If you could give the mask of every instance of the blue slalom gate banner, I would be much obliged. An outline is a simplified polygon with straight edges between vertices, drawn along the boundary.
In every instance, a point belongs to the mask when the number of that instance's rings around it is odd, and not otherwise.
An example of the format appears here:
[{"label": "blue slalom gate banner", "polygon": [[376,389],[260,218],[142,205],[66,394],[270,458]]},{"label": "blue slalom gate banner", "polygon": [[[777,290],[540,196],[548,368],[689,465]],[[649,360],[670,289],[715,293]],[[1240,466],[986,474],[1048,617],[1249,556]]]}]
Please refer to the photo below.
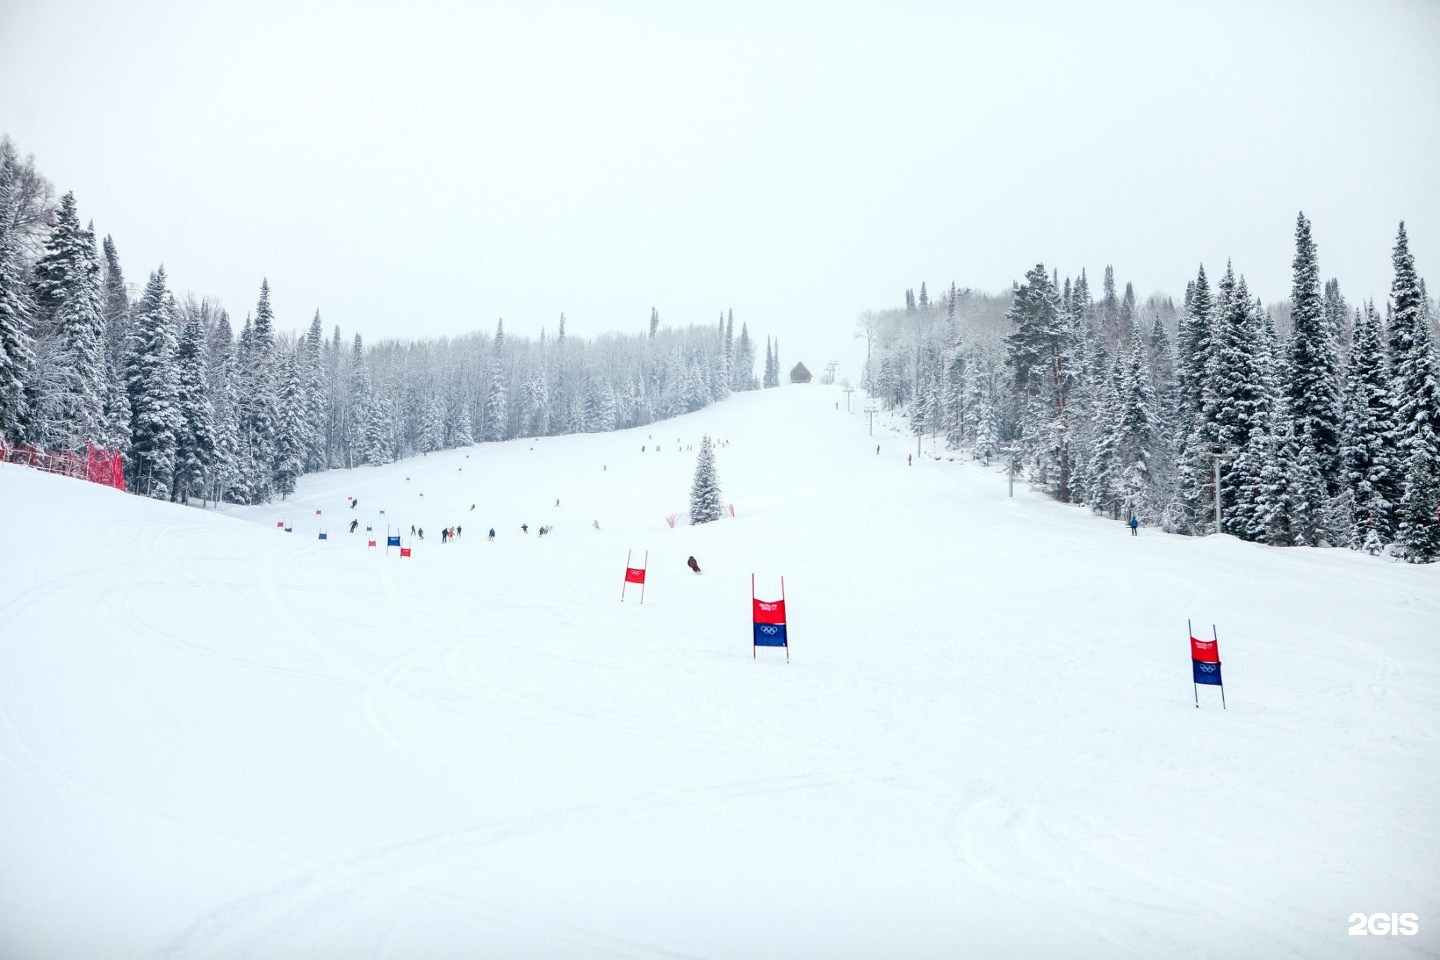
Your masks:
[{"label": "blue slalom gate banner", "polygon": [[785,624],[766,624],[754,623],[753,647],[788,647]]},{"label": "blue slalom gate banner", "polygon": [[1193,673],[1193,683],[1198,684],[1203,684],[1223,686],[1221,674],[1221,662],[1210,662],[1192,661]]},{"label": "blue slalom gate banner", "polygon": [[780,647],[785,649],[787,663],[789,659],[789,650],[783,577],[780,578],[781,599],[777,601],[762,601],[755,596],[755,578],[752,572],[752,660],[758,656],[756,652],[759,647]]}]

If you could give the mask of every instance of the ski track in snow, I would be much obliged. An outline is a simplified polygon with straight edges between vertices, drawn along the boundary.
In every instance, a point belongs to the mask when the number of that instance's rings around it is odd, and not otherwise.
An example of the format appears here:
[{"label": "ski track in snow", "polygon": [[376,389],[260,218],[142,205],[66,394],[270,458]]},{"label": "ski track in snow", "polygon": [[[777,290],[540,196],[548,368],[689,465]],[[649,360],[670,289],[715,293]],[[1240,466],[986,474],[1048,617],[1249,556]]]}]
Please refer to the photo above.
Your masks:
[{"label": "ski track in snow", "polygon": [[[1440,573],[1329,551],[1283,551],[1142,533],[1050,501],[980,465],[924,456],[906,465],[915,440],[832,410],[834,390],[789,388],[736,398],[680,420],[613,434],[489,444],[394,465],[305,477],[290,503],[207,512],[139,501],[73,482],[0,467],[0,493],[26,502],[17,519],[34,557],[0,595],[0,790],[35,813],[23,851],[0,871],[0,919],[23,897],[25,922],[0,920],[0,942],[81,956],[85,942],[54,921],[86,906],[35,880],[76,827],[167,849],[167,872],[141,876],[149,895],[113,954],[187,960],[230,957],[520,955],[676,958],[787,955],[1028,956],[1418,956],[1436,953],[1440,923],[1440,740],[1432,692],[1439,679]],[[668,439],[697,444],[703,430],[734,442],[715,451],[721,484],[738,517],[706,528],[667,530],[662,517],[684,504],[695,459]],[[750,572],[766,598],[786,575],[793,663],[777,650],[746,651]],[[1203,637],[1218,622],[1229,710],[1208,687],[1193,708],[1184,621]],[[352,517],[380,528],[417,522],[433,532],[404,562],[345,530]],[[1421,937],[1347,938],[1347,912],[1420,912]],[[618,597],[625,550],[651,550],[645,605]],[[123,845],[87,855],[91,872],[118,877],[137,869]],[[63,522],[74,549],[46,549],[41,534]],[[471,529],[455,544],[438,544],[439,528],[460,521]],[[703,577],[682,570],[688,553],[701,557]]]}]

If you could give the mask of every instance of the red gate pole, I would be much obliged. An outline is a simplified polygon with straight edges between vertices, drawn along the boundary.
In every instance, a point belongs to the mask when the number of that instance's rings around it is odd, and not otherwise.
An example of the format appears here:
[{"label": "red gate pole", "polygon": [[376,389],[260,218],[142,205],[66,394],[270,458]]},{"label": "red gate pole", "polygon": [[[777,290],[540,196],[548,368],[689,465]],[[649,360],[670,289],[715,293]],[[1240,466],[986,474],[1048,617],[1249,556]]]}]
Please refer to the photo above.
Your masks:
[{"label": "red gate pole", "polygon": [[755,576],[752,571],[752,660],[756,658],[756,648],[754,642],[754,611],[755,589]]},{"label": "red gate pole", "polygon": [[[789,662],[789,643],[788,616],[788,607],[786,607],[786,642],[785,644],[787,663]],[[782,574],[780,579],[782,591],[782,606],[785,602],[784,579]]]},{"label": "red gate pole", "polygon": [[643,606],[646,581],[648,578],[648,547],[645,554],[644,566],[642,569],[642,582],[641,603]]}]

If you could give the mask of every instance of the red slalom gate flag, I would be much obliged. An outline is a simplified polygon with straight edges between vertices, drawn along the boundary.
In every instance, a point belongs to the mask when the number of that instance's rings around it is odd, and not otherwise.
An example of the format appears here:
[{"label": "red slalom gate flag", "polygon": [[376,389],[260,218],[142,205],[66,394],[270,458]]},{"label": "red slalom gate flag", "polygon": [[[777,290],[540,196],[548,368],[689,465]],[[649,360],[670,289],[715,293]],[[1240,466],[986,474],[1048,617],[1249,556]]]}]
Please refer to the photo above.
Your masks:
[{"label": "red slalom gate flag", "polygon": [[783,599],[776,601],[766,601],[752,598],[753,610],[753,622],[759,624],[781,624],[786,623],[785,603]]},{"label": "red slalom gate flag", "polygon": [[411,557],[411,548],[405,547],[401,547],[399,552],[400,558],[406,558]]},{"label": "red slalom gate flag", "polygon": [[1201,640],[1191,635],[1190,640],[1193,661],[1209,663],[1220,663],[1218,656],[1218,641],[1214,640],[1208,641]]},{"label": "red slalom gate flag", "polygon": [[636,568],[630,565],[633,554],[633,550],[627,552],[626,568],[622,588],[622,603],[625,598],[626,587],[631,584],[639,584],[641,591],[641,601],[643,605],[646,580],[646,572],[648,568],[648,549],[646,552],[642,567]]},{"label": "red slalom gate flag", "polygon": [[372,539],[367,542],[368,548],[377,548],[377,541]]}]

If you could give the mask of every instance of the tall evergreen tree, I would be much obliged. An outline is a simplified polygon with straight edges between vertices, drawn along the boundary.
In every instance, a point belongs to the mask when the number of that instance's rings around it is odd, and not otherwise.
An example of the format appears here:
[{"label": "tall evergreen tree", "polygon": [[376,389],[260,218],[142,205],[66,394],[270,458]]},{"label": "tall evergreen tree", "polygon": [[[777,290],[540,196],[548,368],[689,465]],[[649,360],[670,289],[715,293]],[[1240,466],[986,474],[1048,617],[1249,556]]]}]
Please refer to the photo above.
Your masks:
[{"label": "tall evergreen tree", "polygon": [[177,362],[177,343],[163,266],[152,273],[136,312],[125,372],[132,419],[128,486],[140,494],[159,499],[169,499],[174,478],[177,437],[183,424],[179,403],[179,382]]},{"label": "tall evergreen tree", "polygon": [[104,443],[107,437],[105,410],[109,382],[98,262],[93,233],[78,226],[72,193],[65,196],[58,224],[47,245],[47,253],[37,268],[37,300],[48,305],[54,348],[41,383],[36,384],[36,436],[45,446],[82,451],[89,443]]},{"label": "tall evergreen tree", "polygon": [[755,389],[756,385],[753,372],[755,357],[755,347],[748,334],[748,325],[742,322],[742,326],[740,335],[736,342],[736,353],[734,389],[738,391],[746,391]]},{"label": "tall evergreen tree", "polygon": [[7,139],[0,139],[0,435],[14,441],[23,440],[26,434],[30,402],[26,390],[26,380],[34,360],[32,329],[33,310],[29,290],[22,277],[21,225],[23,201],[21,186],[21,171]]},{"label": "tall evergreen tree", "polygon": [[1390,298],[1390,350],[1393,374],[1392,389],[1397,451],[1408,462],[1417,447],[1423,447],[1433,459],[1437,453],[1437,431],[1440,427],[1440,386],[1437,382],[1436,363],[1430,332],[1427,304],[1418,279],[1402,221],[1392,259],[1395,271]]},{"label": "tall evergreen tree", "polygon": [[304,470],[310,472],[324,470],[328,465],[328,441],[326,429],[329,409],[327,368],[325,361],[323,331],[320,314],[317,309],[304,343],[302,372],[304,403]]},{"label": "tall evergreen tree", "polygon": [[206,496],[209,473],[216,460],[218,442],[213,401],[207,381],[210,367],[207,338],[199,312],[191,310],[186,313],[177,348],[177,400],[180,416],[177,438],[174,499],[186,504],[192,495]]},{"label": "tall evergreen tree", "polygon": [[1345,439],[1342,453],[1343,481],[1353,492],[1355,538],[1350,546],[1374,554],[1379,553],[1394,537],[1393,508],[1400,496],[1391,444],[1394,438],[1393,419],[1387,360],[1382,343],[1380,320],[1372,300],[1362,313],[1358,310],[1353,327],[1346,405]]},{"label": "tall evergreen tree", "polygon": [[486,395],[485,418],[486,440],[499,441],[508,438],[508,389],[505,379],[505,370],[502,358],[504,343],[503,320],[498,323],[494,344],[494,354],[491,365],[490,384]]},{"label": "tall evergreen tree", "polygon": [[273,311],[270,304],[268,279],[263,279],[254,317],[242,334],[238,356],[239,390],[239,431],[242,442],[241,464],[252,503],[265,503],[273,497],[277,457],[277,435],[280,430],[274,350]]},{"label": "tall evergreen tree", "polygon": [[691,492],[690,521],[692,525],[710,522],[723,518],[723,505],[714,460],[712,445],[709,435],[705,434],[702,438]]},{"label": "tall evergreen tree", "polygon": [[[1293,265],[1294,274],[1291,299],[1291,317],[1293,332],[1290,346],[1288,396],[1291,417],[1296,435],[1308,439],[1322,477],[1327,495],[1336,495],[1341,484],[1340,453],[1342,419],[1341,374],[1338,351],[1332,337],[1321,292],[1316,251],[1309,222],[1302,212],[1298,217],[1295,231],[1296,249]],[[1312,509],[1319,510],[1322,504],[1311,504]]]},{"label": "tall evergreen tree", "polygon": [[1151,487],[1161,449],[1155,404],[1149,373],[1146,351],[1137,326],[1132,324],[1130,347],[1125,359],[1116,405],[1116,432],[1118,436],[1116,463],[1118,470],[1117,494],[1128,509],[1151,520],[1155,515]]},{"label": "tall evergreen tree", "polygon": [[1392,369],[1393,446],[1397,463],[1404,468],[1403,491],[1398,509],[1397,545],[1399,554],[1410,562],[1431,562],[1440,557],[1440,477],[1436,471],[1440,461],[1440,368],[1431,337],[1427,298],[1417,275],[1402,221],[1392,257],[1395,272],[1390,295],[1390,338]]},{"label": "tall evergreen tree", "polygon": [[56,213],[56,223],[45,243],[45,251],[34,267],[33,300],[48,332],[52,328],[54,312],[70,297],[76,284],[85,280],[74,273],[93,262],[93,236],[88,236],[80,224],[73,192],[66,192]]},{"label": "tall evergreen tree", "polygon": [[253,499],[247,485],[247,477],[242,468],[243,445],[239,427],[240,411],[238,360],[228,351],[216,368],[212,380],[215,445],[210,487],[216,498],[241,503],[249,503]]},{"label": "tall evergreen tree", "polygon": [[1043,263],[1026,273],[1026,283],[1017,285],[1007,317],[1017,329],[1006,337],[1006,363],[1013,371],[1017,429],[1035,480],[1052,490],[1057,499],[1065,503],[1071,501],[1072,442],[1069,404],[1079,366],[1069,328],[1060,310],[1059,296]]},{"label": "tall evergreen tree", "polygon": [[298,478],[303,474],[308,435],[307,420],[308,414],[301,360],[297,353],[280,358],[280,380],[277,399],[277,428],[275,440],[274,490],[283,499],[294,492]]}]

